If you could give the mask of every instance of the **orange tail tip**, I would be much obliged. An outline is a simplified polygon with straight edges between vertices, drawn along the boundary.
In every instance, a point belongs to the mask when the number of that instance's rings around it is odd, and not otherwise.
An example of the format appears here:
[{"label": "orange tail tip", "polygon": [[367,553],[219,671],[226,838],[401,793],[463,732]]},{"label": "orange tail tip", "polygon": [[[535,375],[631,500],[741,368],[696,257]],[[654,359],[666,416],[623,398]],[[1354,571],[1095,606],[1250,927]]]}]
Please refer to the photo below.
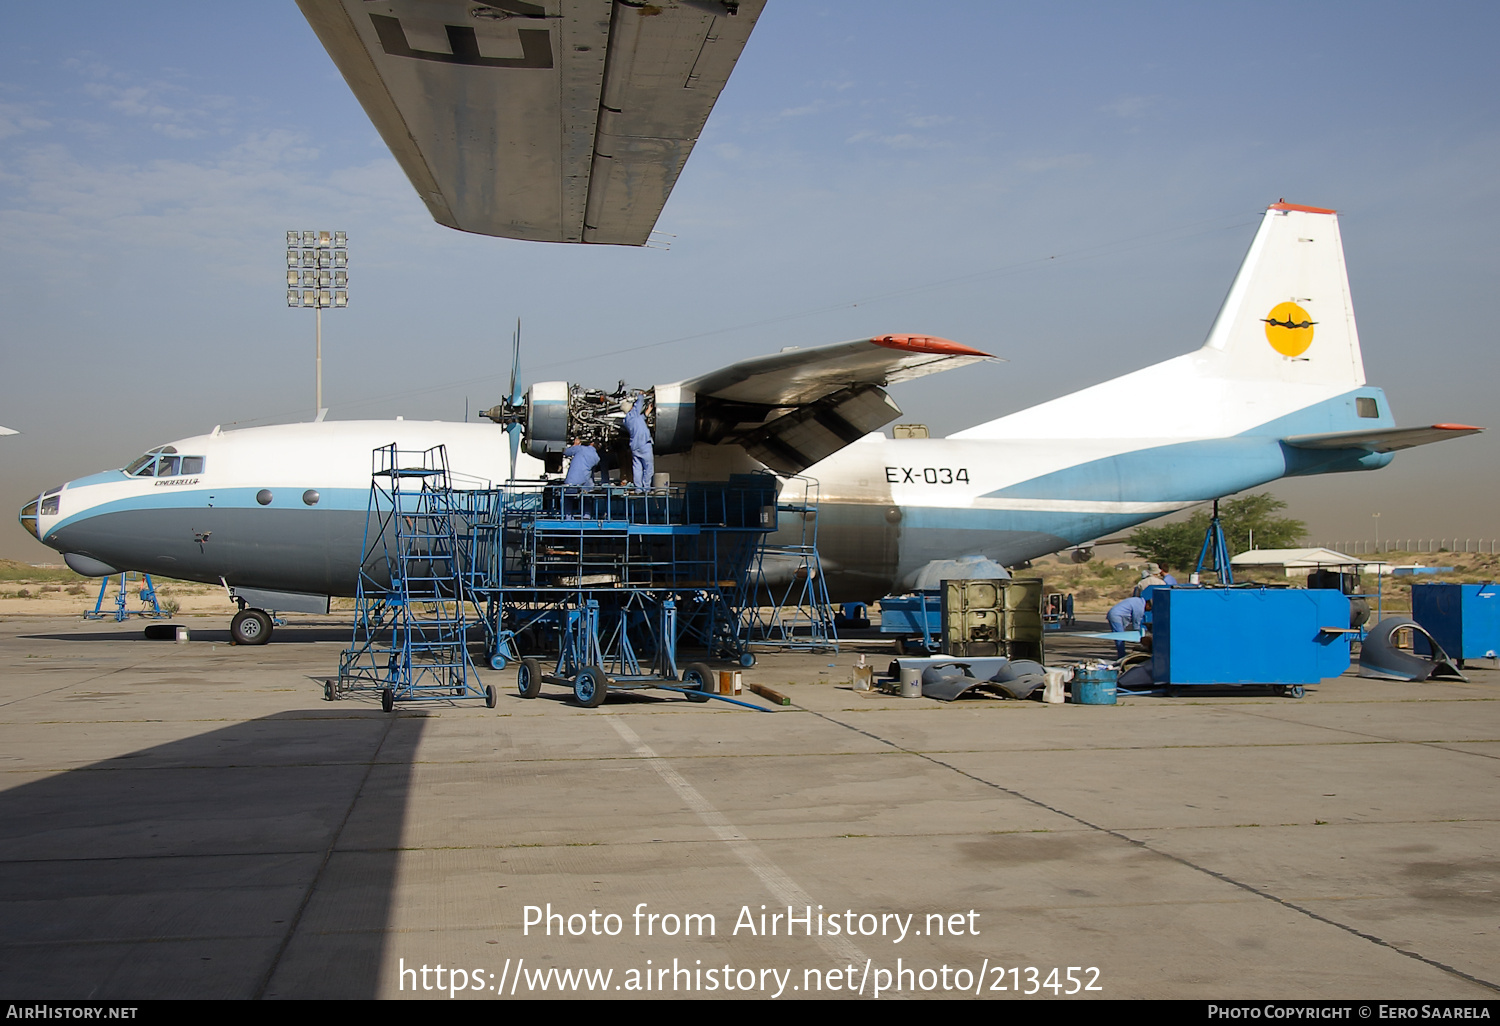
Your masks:
[{"label": "orange tail tip", "polygon": [[906,334],[891,334],[872,338],[872,342],[883,347],[914,352],[947,355],[989,357],[992,355],[953,341],[933,336]]},{"label": "orange tail tip", "polygon": [[1289,203],[1283,199],[1269,206],[1269,210],[1290,211],[1296,211],[1320,214],[1336,214],[1337,210]]}]

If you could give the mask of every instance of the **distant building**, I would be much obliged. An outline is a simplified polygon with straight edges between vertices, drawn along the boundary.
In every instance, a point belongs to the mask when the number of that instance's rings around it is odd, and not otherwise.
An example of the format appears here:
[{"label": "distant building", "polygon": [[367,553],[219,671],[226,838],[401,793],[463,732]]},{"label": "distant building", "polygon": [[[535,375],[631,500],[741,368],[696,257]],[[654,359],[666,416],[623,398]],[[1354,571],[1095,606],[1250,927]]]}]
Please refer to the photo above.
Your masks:
[{"label": "distant building", "polygon": [[1315,569],[1328,569],[1332,570],[1356,568],[1361,572],[1370,572],[1381,574],[1389,572],[1388,564],[1381,561],[1370,561],[1326,548],[1296,548],[1292,549],[1253,549],[1231,557],[1231,564],[1237,568],[1263,567],[1268,568],[1280,567],[1287,577],[1304,576]]}]

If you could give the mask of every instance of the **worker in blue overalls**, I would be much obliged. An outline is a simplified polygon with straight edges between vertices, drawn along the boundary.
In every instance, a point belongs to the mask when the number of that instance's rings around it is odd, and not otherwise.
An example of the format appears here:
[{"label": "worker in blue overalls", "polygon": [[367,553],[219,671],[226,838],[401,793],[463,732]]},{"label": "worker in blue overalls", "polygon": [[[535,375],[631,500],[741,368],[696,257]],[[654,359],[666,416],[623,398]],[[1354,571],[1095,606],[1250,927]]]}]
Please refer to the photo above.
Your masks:
[{"label": "worker in blue overalls", "polygon": [[564,455],[570,460],[564,479],[564,513],[570,513],[575,505],[570,499],[577,496],[576,511],[582,514],[582,500],[578,493],[592,485],[594,469],[600,464],[600,456],[595,446],[583,444],[579,438],[575,438],[572,445],[564,450]]},{"label": "worker in blue overalls", "polygon": [[644,392],[633,401],[628,397],[621,400],[621,411],[625,412],[624,425],[632,458],[632,480],[637,489],[650,489],[654,472],[654,455],[652,438],[644,416],[647,400]]},{"label": "worker in blue overalls", "polygon": [[[1117,603],[1107,612],[1107,620],[1112,632],[1118,633],[1128,630],[1140,630],[1144,624],[1147,607],[1147,600],[1138,596],[1132,596]],[[1126,654],[1126,646],[1123,640],[1115,639],[1116,659],[1123,659]]]}]

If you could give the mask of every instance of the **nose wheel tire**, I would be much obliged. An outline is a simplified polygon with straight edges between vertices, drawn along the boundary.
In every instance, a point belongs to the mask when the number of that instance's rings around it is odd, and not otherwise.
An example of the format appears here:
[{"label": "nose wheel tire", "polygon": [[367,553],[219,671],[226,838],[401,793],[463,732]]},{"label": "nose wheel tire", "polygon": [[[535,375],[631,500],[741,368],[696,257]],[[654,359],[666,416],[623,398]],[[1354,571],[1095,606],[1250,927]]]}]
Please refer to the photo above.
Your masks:
[{"label": "nose wheel tire", "polygon": [[232,642],[238,645],[263,645],[269,641],[272,633],[272,623],[270,617],[259,609],[244,609],[237,613],[231,621],[230,630]]}]

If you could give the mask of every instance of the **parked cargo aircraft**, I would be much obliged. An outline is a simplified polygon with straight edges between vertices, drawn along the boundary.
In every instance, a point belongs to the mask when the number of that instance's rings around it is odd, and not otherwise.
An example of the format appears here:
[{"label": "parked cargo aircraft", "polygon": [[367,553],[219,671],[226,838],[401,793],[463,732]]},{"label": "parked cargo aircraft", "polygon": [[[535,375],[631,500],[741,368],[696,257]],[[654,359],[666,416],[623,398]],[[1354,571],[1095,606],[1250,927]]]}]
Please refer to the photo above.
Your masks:
[{"label": "parked cargo aircraft", "polygon": [[[878,432],[901,412],[883,389],[891,383],[987,359],[980,350],[927,336],[895,335],[767,355],[655,390],[657,467],[677,480],[725,480],[730,473],[766,466],[782,475],[805,474],[820,482],[820,555],[833,598],[870,600],[907,586],[930,561],[973,554],[1011,565],[1283,477],[1377,469],[1390,463],[1393,451],[1482,430],[1456,423],[1398,429],[1381,390],[1366,384],[1335,211],[1280,202],[1269,207],[1206,341],[1196,351],[940,439],[893,439]],[[242,643],[266,640],[271,623],[262,610],[327,610],[327,596],[355,594],[373,448],[393,443],[413,451],[444,444],[459,487],[504,481],[512,461],[507,429],[491,424],[396,421],[308,423],[213,432],[155,448],[125,466],[51,488],[21,510],[21,524],[83,574],[102,575],[128,569],[230,586],[244,605],[233,630]],[[576,387],[542,382],[491,414],[525,431],[519,476],[533,477],[556,460],[577,422]],[[1192,403],[1141,405],[1141,396],[1193,395]]]}]

